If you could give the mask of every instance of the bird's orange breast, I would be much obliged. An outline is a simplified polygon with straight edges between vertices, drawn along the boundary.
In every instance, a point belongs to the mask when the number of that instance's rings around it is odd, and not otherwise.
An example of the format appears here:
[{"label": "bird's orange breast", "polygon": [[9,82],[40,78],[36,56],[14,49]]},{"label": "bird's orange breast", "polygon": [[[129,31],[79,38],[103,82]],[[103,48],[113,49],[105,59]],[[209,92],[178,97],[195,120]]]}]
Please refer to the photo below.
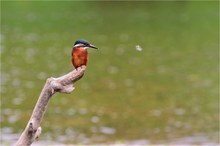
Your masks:
[{"label": "bird's orange breast", "polygon": [[72,52],[72,63],[75,68],[77,68],[83,65],[87,65],[88,57],[88,53],[86,49],[78,48],[74,48]]}]

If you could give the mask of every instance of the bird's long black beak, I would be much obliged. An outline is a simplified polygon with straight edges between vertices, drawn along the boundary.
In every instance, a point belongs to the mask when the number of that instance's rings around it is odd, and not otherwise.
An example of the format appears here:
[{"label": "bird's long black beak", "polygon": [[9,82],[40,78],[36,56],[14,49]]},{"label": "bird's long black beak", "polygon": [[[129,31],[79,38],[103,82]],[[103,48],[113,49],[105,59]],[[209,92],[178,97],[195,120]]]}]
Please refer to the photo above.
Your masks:
[{"label": "bird's long black beak", "polygon": [[98,49],[96,46],[90,44],[89,47],[91,48]]}]

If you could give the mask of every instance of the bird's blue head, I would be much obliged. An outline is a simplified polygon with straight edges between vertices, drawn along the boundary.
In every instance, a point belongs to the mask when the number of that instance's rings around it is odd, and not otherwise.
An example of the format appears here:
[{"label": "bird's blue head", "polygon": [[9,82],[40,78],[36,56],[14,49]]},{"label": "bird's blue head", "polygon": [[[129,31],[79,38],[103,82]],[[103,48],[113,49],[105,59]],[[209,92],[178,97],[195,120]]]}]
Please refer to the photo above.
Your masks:
[{"label": "bird's blue head", "polygon": [[75,47],[79,47],[90,48],[99,49],[97,47],[91,44],[86,40],[82,39],[80,39],[76,41],[74,45],[74,49]]}]

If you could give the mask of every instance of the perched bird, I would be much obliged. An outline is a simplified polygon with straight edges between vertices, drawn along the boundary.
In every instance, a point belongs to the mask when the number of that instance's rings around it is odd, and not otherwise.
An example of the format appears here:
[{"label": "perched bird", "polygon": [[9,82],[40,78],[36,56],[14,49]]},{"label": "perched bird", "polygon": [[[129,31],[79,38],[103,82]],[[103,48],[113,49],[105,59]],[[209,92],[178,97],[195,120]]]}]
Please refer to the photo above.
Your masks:
[{"label": "perched bird", "polygon": [[80,39],[76,41],[72,50],[72,62],[73,66],[77,69],[79,67],[83,65],[87,65],[88,59],[88,54],[87,49],[90,48],[98,49],[97,47],[91,44],[87,41],[83,39]]}]

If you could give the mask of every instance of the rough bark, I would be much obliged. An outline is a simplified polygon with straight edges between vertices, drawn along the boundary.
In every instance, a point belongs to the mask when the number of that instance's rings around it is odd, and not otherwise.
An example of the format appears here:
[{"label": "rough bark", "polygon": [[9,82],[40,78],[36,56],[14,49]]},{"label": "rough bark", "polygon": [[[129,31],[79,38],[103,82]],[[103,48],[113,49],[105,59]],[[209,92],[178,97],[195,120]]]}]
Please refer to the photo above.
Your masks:
[{"label": "rough bark", "polygon": [[56,92],[65,93],[71,93],[74,89],[74,83],[81,78],[84,74],[86,67],[87,66],[83,66],[81,67],[80,67],[67,74],[57,78],[53,78],[53,77],[47,79],[47,80],[37,102],[33,111],[30,119],[25,129],[18,140],[16,144],[16,146],[30,146],[34,141],[36,139],[40,136],[41,132],[42,128],[41,130],[40,124],[43,118],[45,112],[47,108],[48,103],[51,98]]}]

